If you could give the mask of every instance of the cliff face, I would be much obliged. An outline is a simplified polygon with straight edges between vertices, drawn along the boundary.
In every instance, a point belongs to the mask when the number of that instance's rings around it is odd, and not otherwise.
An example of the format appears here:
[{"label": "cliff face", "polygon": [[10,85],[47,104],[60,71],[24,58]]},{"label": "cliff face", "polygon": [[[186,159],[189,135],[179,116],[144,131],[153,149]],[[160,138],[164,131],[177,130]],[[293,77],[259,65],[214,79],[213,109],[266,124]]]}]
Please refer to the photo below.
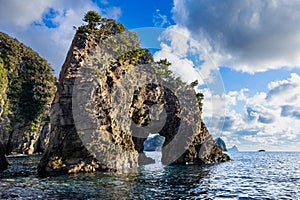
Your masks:
[{"label": "cliff face", "polygon": [[225,142],[220,138],[216,138],[218,139],[215,139],[216,144],[220,147],[221,147],[223,151],[227,151],[227,148]]},{"label": "cliff face", "polygon": [[49,124],[49,106],[55,93],[54,78],[49,64],[31,49],[5,34],[0,32],[0,142],[2,142],[6,150],[5,150],[7,154],[16,153],[26,153],[30,154],[39,151],[43,151],[45,147],[45,138],[41,137],[40,136],[41,131],[46,129]]},{"label": "cliff face", "polygon": [[150,133],[158,133],[165,137],[162,152],[162,163],[167,164],[200,164],[220,162],[230,160],[215,143],[201,120],[201,112],[198,106],[195,92],[193,88],[176,79],[169,78],[168,71],[163,70],[167,65],[163,62],[154,64],[151,54],[146,50],[140,49],[137,35],[129,31],[114,31],[114,25],[109,34],[95,30],[91,33],[77,32],[75,36],[60,74],[58,87],[51,113],[51,136],[49,145],[38,167],[40,175],[50,175],[67,173],[88,172],[99,170],[128,170],[135,169],[140,164],[150,162],[143,152],[145,140]]}]

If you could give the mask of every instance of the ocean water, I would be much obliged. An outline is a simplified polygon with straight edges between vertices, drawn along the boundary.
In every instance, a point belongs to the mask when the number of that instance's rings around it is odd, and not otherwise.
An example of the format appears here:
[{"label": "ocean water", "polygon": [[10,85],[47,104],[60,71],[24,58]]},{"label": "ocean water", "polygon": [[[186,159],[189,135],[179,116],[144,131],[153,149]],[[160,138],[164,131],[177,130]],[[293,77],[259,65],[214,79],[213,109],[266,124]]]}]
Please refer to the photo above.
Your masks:
[{"label": "ocean water", "polygon": [[68,175],[56,177],[40,178],[36,175],[36,166],[41,156],[32,156],[24,158],[8,158],[12,165],[9,170],[0,173],[0,199],[114,199],[244,199],[300,199],[300,153],[251,152],[229,153],[233,161],[209,166],[193,166],[189,165],[181,166],[164,166],[159,162],[160,152],[148,152],[147,154],[157,160],[157,163],[141,167],[137,173],[122,174],[114,173],[102,173],[86,174]]}]

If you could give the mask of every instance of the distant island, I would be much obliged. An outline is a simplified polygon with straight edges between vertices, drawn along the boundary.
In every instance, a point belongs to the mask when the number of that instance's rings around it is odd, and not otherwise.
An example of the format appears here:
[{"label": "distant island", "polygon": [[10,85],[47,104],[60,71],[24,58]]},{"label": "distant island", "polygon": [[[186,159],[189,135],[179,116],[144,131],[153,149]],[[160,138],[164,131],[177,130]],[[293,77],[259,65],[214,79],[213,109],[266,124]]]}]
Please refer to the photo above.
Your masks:
[{"label": "distant island", "polygon": [[267,150],[261,149],[259,150],[257,151],[259,152],[265,152]]},{"label": "distant island", "polygon": [[216,138],[215,141],[218,146],[222,148],[223,151],[232,152],[239,152],[239,150],[236,145],[232,146],[231,148],[227,148],[226,145],[226,143],[219,137],[220,138]]},{"label": "distant island", "polygon": [[239,150],[237,146],[236,145],[232,146],[234,147],[228,148],[228,152],[239,152]]}]

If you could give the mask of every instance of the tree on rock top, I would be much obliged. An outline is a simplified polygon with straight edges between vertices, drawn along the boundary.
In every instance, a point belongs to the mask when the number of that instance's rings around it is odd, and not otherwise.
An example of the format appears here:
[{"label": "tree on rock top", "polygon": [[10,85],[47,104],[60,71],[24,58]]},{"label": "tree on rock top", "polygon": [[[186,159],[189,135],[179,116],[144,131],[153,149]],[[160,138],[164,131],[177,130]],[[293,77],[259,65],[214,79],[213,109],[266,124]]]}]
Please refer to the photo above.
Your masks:
[{"label": "tree on rock top", "polygon": [[81,26],[77,29],[77,33],[84,34],[86,33],[95,35],[102,39],[106,39],[108,35],[115,35],[122,32],[126,30],[126,29],[123,24],[119,23],[118,24],[115,20],[106,18],[102,18],[100,14],[95,11],[90,11],[85,14],[85,15],[83,19],[84,22],[88,23],[87,25],[83,25]]},{"label": "tree on rock top", "polygon": [[87,22],[89,27],[92,29],[95,29],[96,25],[100,22],[101,18],[101,15],[95,11],[90,11],[86,13],[83,19],[83,21]]}]

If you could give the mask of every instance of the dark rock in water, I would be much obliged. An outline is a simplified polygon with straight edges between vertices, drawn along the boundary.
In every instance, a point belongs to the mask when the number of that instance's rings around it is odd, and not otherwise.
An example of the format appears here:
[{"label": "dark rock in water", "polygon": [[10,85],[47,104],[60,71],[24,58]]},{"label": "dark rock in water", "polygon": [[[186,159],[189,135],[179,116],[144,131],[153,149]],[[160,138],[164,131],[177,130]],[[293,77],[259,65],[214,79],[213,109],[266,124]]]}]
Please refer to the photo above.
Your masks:
[{"label": "dark rock in water", "polygon": [[6,170],[8,166],[8,161],[6,160],[5,153],[5,149],[2,143],[0,143],[0,171]]},{"label": "dark rock in water", "polygon": [[216,144],[220,147],[221,147],[223,151],[227,151],[226,145],[224,141],[220,138],[216,138],[218,139],[215,139]]},{"label": "dark rock in water", "polygon": [[161,151],[162,149],[163,144],[165,139],[163,139],[165,138],[159,135],[156,135],[152,137],[148,137],[148,138],[144,143],[144,151]]},{"label": "dark rock in water", "polygon": [[145,153],[139,153],[138,160],[139,165],[144,165],[151,164],[155,163],[155,160],[146,156]]},{"label": "dark rock in water", "polygon": [[[168,82],[158,82],[166,80],[150,76],[158,72],[165,77],[169,73],[159,64],[154,62],[149,51],[140,48],[137,35],[133,32],[120,29],[121,25],[106,20],[102,25],[100,30],[92,30],[84,32],[88,27],[84,26],[79,28],[74,38],[60,73],[58,87],[52,108],[50,137],[49,144],[38,166],[39,175],[54,175],[70,173],[116,170],[122,171],[136,168],[140,165],[151,162],[143,152],[144,148],[144,143],[150,133],[158,133],[165,138],[162,150],[162,164],[210,164],[218,162],[230,161],[229,157],[218,147],[201,119],[201,110],[198,105],[195,92],[193,88],[170,77]],[[176,93],[171,89],[175,85]]]},{"label": "dark rock in water", "polygon": [[267,150],[261,149],[259,150],[257,151],[259,152],[265,152]]},{"label": "dark rock in water", "polygon": [[228,152],[239,152],[239,151],[236,145],[232,146],[234,147],[228,148]]}]

